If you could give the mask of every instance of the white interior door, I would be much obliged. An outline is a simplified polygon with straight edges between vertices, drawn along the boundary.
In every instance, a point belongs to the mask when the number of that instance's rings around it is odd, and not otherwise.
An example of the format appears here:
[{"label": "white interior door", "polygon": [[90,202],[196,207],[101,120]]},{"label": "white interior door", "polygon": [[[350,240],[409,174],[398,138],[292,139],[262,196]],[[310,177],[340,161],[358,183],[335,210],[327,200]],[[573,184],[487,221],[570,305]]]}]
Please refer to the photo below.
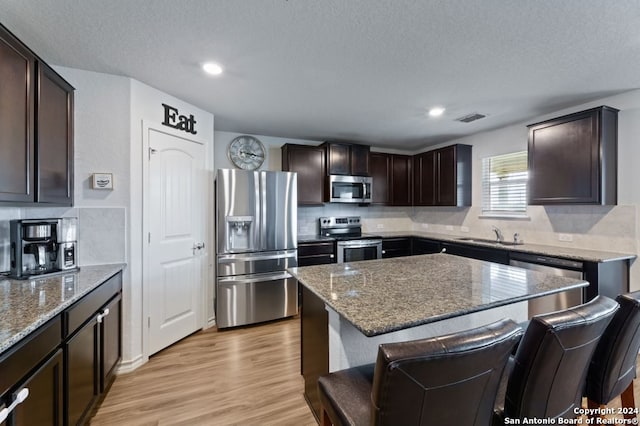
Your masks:
[{"label": "white interior door", "polygon": [[205,146],[200,143],[150,128],[149,133],[149,196],[147,217],[149,234],[148,239],[147,285],[148,309],[148,342],[150,355],[172,344],[202,327],[202,308],[203,286],[202,261],[204,257],[206,195],[205,191]]}]

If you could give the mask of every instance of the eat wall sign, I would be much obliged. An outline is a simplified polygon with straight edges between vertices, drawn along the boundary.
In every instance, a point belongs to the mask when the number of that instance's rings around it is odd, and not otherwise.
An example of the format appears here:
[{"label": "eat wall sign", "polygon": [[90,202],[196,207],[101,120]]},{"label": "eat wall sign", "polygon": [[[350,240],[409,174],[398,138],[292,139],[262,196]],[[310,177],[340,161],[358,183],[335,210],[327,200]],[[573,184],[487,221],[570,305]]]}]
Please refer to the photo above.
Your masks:
[{"label": "eat wall sign", "polygon": [[163,103],[162,105],[164,109],[164,120],[162,124],[172,128],[184,131],[195,135],[197,132],[195,129],[195,125],[196,121],[195,118],[192,114],[188,116],[179,114],[178,109],[169,105]]}]

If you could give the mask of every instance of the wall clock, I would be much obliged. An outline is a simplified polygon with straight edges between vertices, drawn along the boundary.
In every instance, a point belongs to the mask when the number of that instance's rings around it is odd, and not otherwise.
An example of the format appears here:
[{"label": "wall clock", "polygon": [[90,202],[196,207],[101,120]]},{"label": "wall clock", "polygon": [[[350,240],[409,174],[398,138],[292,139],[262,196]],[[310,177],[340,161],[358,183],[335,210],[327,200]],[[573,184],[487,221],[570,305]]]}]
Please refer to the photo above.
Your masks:
[{"label": "wall clock", "polygon": [[228,150],[228,156],[231,162],[238,168],[246,170],[256,170],[263,164],[265,157],[265,149],[262,143],[256,138],[252,136],[244,135],[233,139],[229,145]]}]

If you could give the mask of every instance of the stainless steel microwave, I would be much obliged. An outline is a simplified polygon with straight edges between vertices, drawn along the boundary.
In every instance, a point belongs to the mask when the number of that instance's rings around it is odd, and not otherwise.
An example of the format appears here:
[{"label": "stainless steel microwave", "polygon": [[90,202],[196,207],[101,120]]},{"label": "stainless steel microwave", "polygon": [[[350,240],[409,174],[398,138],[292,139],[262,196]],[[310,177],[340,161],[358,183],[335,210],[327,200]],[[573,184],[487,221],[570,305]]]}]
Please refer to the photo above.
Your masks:
[{"label": "stainless steel microwave", "polygon": [[370,203],[372,200],[372,178],[363,176],[330,175],[328,178],[329,202],[350,203]]}]

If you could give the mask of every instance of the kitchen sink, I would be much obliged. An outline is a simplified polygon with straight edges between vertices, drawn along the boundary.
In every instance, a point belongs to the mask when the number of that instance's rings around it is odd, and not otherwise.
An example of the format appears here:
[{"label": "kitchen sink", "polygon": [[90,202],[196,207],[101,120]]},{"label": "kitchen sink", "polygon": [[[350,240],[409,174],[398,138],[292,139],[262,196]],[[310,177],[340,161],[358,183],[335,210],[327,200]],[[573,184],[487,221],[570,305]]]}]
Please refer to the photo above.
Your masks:
[{"label": "kitchen sink", "polygon": [[470,237],[464,237],[456,239],[460,241],[475,242],[492,244],[510,246],[520,245],[524,244],[522,242],[504,241],[501,242],[494,239],[489,239]]}]

